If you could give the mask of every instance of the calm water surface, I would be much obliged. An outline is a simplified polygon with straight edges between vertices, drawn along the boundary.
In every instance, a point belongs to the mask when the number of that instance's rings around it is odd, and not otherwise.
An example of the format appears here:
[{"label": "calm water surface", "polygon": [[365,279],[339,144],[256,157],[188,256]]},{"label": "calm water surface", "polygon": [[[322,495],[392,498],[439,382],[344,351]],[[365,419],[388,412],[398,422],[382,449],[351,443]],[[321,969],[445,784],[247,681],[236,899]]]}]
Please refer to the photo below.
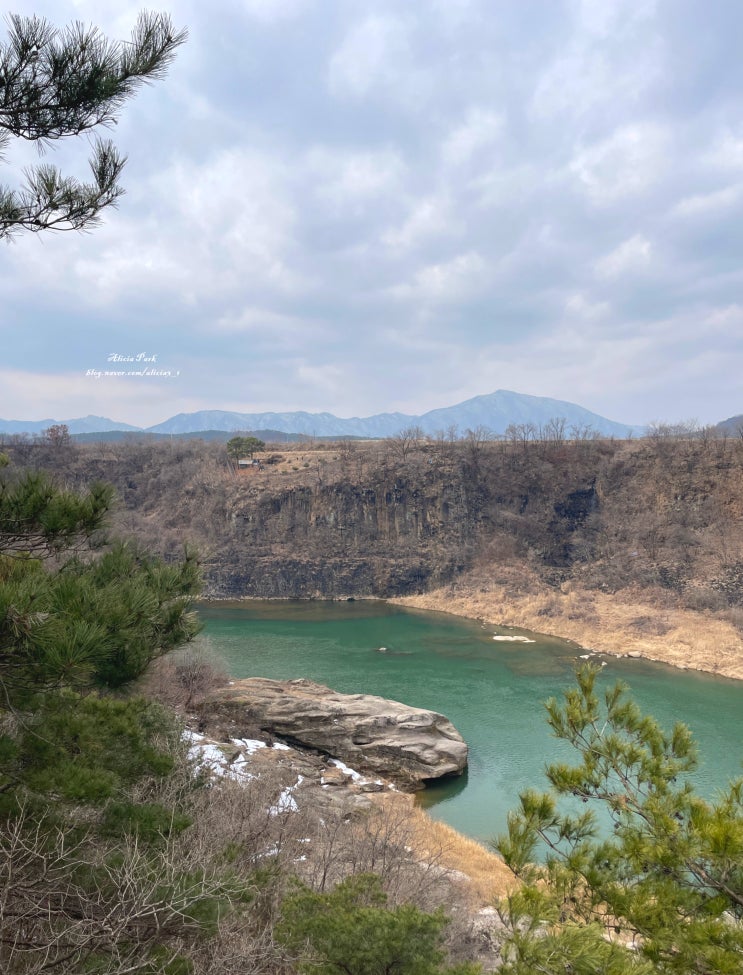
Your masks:
[{"label": "calm water surface", "polygon": [[[235,677],[259,676],[280,679],[307,677],[343,692],[375,694],[444,713],[460,731],[470,747],[470,766],[467,776],[426,790],[419,798],[432,814],[468,835],[486,840],[505,828],[507,811],[516,805],[519,793],[528,787],[544,787],[543,767],[560,756],[570,761],[572,750],[551,737],[542,702],[574,683],[573,668],[581,650],[570,642],[456,618],[447,614],[412,611],[377,601],[335,602],[257,602],[205,604],[200,609],[206,636]],[[690,726],[701,748],[701,767],[694,780],[699,792],[710,797],[740,772],[743,758],[743,685],[738,682],[685,672],[637,660],[606,658],[602,681],[624,680],[643,709],[653,714],[667,730],[679,719]],[[537,641],[529,644],[495,641],[493,635],[523,634]]]}]

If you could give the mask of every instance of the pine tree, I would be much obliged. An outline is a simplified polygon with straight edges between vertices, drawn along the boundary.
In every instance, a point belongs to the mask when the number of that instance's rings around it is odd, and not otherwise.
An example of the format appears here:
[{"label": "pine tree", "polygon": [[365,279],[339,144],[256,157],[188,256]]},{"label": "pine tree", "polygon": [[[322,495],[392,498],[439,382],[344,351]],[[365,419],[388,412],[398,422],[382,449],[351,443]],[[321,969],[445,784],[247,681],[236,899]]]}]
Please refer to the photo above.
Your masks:
[{"label": "pine tree", "polygon": [[230,439],[226,445],[227,454],[237,467],[239,460],[247,456],[252,458],[255,452],[261,450],[265,447],[265,442],[253,436],[237,436]]},{"label": "pine tree", "polygon": [[443,912],[425,913],[409,903],[390,909],[379,877],[374,874],[359,874],[342,881],[329,893],[318,893],[303,888],[287,898],[282,906],[283,919],[277,929],[277,936],[299,956],[299,971],[322,975],[465,975],[477,975],[481,970],[479,966],[465,964],[452,967],[444,965],[444,954],[441,949],[442,931],[448,921]]},{"label": "pine tree", "polygon": [[[578,688],[569,691],[562,706],[553,699],[547,705],[549,723],[558,738],[568,741],[579,753],[577,765],[554,764],[547,767],[550,793],[527,792],[521,796],[521,809],[509,816],[508,834],[498,838],[495,845],[525,885],[503,908],[512,933],[506,951],[505,975],[532,973],[644,973],[719,975],[740,973],[743,963],[743,779],[732,783],[714,803],[698,798],[686,775],[697,766],[696,748],[687,727],[678,723],[668,735],[628,697],[621,682],[606,690],[601,704],[595,688],[598,669],[587,666],[578,670]],[[585,810],[564,812],[559,808],[559,797],[568,797]],[[594,806],[604,810],[609,836],[594,812]]]},{"label": "pine tree", "polygon": [[188,554],[180,564],[166,565],[125,543],[115,542],[96,552],[113,496],[111,488],[95,483],[84,495],[57,488],[48,476],[36,472],[18,476],[7,469],[0,483],[0,707],[19,707],[39,693],[57,687],[80,690],[92,687],[117,687],[138,677],[155,657],[192,638],[197,628],[189,607],[199,584],[195,556]]},{"label": "pine tree", "polygon": [[113,495],[109,487],[96,484],[82,494],[62,489],[41,473],[19,473],[6,464],[0,472],[0,891],[0,970],[7,973],[155,971],[187,971],[175,965],[188,943],[213,925],[213,916],[241,892],[231,879],[183,867],[166,851],[189,824],[187,792],[195,786],[187,776],[180,786],[169,779],[183,747],[177,727],[163,708],[141,698],[111,694],[141,674],[153,658],[190,639],[198,628],[189,607],[199,584],[195,558],[168,566],[124,543],[107,541],[104,530]]},{"label": "pine tree", "polygon": [[[141,13],[129,43],[110,42],[97,28],[76,23],[60,30],[42,18],[10,15],[7,41],[0,46],[0,160],[12,137],[34,142],[43,150],[56,141],[115,124],[123,105],[142,84],[162,77],[186,37],[186,31],[175,31],[167,15]],[[123,190],[118,181],[126,160],[111,141],[96,139],[90,163],[92,182],[84,183],[72,177],[64,177],[56,167],[45,163],[25,171],[25,183],[19,190],[0,186],[0,239],[10,237],[22,231],[79,230],[95,225],[103,208],[115,205]]]}]

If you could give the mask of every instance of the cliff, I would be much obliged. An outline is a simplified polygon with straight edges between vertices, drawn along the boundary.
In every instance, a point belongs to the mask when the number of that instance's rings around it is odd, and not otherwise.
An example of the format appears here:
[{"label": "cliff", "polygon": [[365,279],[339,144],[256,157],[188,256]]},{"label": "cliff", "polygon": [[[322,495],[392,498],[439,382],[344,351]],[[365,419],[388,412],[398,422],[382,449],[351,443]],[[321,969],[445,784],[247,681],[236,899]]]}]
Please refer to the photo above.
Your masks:
[{"label": "cliff", "polygon": [[96,478],[114,483],[121,498],[116,527],[168,558],[177,559],[186,543],[196,545],[202,556],[207,597],[401,597],[466,586],[499,591],[501,599],[533,595],[546,628],[568,594],[569,614],[590,624],[599,597],[636,602],[638,592],[651,611],[637,614],[633,624],[643,636],[662,636],[668,612],[684,609],[743,632],[743,440],[726,437],[681,438],[658,436],[632,441],[515,438],[494,443],[471,431],[464,440],[441,436],[421,441],[399,438],[379,442],[271,446],[260,457],[262,467],[235,472],[222,445],[200,441],[147,444],[92,444],[56,450],[48,446],[17,443],[5,446],[16,464],[52,468],[67,482],[80,485]]}]

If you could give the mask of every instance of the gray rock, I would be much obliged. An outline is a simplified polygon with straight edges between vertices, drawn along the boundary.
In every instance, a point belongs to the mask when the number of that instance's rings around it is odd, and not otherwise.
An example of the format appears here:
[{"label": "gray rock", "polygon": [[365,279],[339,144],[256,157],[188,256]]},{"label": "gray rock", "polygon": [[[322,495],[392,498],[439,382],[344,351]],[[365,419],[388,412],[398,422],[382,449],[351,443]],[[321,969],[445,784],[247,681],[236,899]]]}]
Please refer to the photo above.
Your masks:
[{"label": "gray rock", "polygon": [[257,728],[282,738],[290,744],[313,749],[339,759],[357,769],[389,778],[408,788],[421,788],[426,780],[461,774],[467,766],[468,746],[449,720],[440,714],[371,695],[359,694],[342,694],[308,680],[279,681],[262,678],[239,679],[213,693],[202,705],[203,721],[232,738],[242,737],[241,728]]}]

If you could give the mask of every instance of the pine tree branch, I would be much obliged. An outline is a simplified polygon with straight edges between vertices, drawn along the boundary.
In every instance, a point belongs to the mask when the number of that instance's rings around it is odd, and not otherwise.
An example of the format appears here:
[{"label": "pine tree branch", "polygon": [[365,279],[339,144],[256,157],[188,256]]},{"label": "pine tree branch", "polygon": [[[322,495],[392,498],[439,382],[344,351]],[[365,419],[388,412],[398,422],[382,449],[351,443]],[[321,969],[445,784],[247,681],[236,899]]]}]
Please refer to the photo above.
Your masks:
[{"label": "pine tree branch", "polygon": [[[141,85],[162,78],[188,32],[175,30],[167,14],[140,13],[129,43],[111,42],[96,28],[77,23],[60,30],[41,18],[10,15],[8,41],[0,46],[0,160],[12,137],[36,143],[40,151],[59,139],[78,136],[99,126],[108,127],[116,124],[121,107]],[[55,167],[46,165],[29,168],[24,172],[25,182],[19,190],[0,185],[0,239],[9,239],[21,231],[80,230],[95,226],[103,209],[115,205],[124,191],[117,183],[126,160],[110,142],[96,141],[90,163],[94,181],[87,183],[62,175]]]}]

